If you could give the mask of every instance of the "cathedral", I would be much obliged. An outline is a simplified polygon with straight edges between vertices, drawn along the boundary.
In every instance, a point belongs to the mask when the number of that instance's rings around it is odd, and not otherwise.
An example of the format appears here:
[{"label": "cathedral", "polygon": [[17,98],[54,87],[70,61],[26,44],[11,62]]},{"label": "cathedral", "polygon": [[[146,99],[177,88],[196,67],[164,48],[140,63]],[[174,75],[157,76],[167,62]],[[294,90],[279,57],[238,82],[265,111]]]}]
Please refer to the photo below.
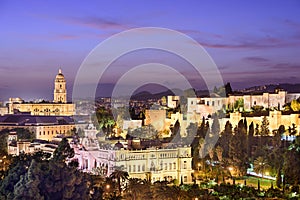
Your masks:
[{"label": "cathedral", "polygon": [[61,69],[59,69],[58,73],[55,78],[54,83],[54,85],[53,102],[44,102],[44,101],[37,103],[33,103],[25,102],[20,98],[10,98],[8,104],[9,114],[13,114],[17,112],[26,112],[31,114],[31,115],[54,116],[71,116],[75,115],[75,104],[67,102],[67,96],[66,81]]}]

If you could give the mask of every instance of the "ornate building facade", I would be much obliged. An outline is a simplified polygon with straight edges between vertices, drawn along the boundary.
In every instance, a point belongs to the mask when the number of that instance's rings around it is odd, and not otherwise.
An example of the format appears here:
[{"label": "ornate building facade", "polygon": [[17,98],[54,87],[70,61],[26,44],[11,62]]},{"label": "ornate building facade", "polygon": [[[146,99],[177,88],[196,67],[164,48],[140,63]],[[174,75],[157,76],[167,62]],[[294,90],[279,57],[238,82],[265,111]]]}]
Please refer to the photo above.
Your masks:
[{"label": "ornate building facade", "polygon": [[17,114],[11,115],[10,114],[6,115],[0,116],[0,130],[22,128],[26,129],[30,131],[34,134],[36,139],[51,141],[55,137],[58,135],[62,135],[69,136],[72,132],[76,126],[74,121],[72,117],[66,116],[35,116],[23,114]]},{"label": "ornate building facade", "polygon": [[60,68],[59,71],[57,75],[56,76],[54,83],[54,95],[53,102],[47,102],[31,103],[25,102],[20,98],[10,98],[8,104],[8,108],[9,114],[14,114],[16,110],[17,111],[22,112],[27,112],[33,115],[56,116],[71,116],[75,114],[75,104],[67,102],[67,98],[66,81],[64,76]]},{"label": "ornate building facade", "polygon": [[[192,168],[192,162],[191,147],[179,144],[174,144],[167,147],[152,147],[134,150],[129,148],[129,142],[125,140],[122,144],[119,142],[113,143],[103,140],[98,141],[96,137],[97,130],[89,126],[85,131],[85,137],[82,141],[80,146],[76,145],[73,146],[75,153],[75,158],[78,160],[80,169],[86,172],[99,172],[99,169],[103,175],[108,176],[117,168],[119,167],[128,172],[131,177],[151,180],[151,182],[167,180],[169,181],[177,179],[178,183],[192,183],[192,173],[194,172]],[[99,139],[99,134],[97,134],[97,135]]]}]

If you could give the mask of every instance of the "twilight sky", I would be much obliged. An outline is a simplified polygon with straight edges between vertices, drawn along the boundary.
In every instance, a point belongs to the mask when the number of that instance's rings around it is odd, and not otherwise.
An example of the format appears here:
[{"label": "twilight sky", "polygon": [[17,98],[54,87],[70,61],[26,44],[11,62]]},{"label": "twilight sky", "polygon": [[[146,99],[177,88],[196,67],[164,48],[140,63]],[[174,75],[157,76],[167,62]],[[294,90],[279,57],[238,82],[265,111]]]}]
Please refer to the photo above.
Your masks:
[{"label": "twilight sky", "polygon": [[[41,1],[11,1],[0,0],[0,100],[6,100],[10,97],[21,97],[25,99],[43,98],[52,99],[53,81],[59,67],[63,69],[70,93],[76,73],[84,59],[94,47],[107,38],[112,35],[131,28],[146,27],[162,27],[176,30],[186,34],[199,42],[214,60],[226,82],[230,81],[233,88],[237,89],[261,84],[278,83],[300,83],[300,1],[296,0],[283,1],[279,0],[251,1],[142,1],[53,1],[45,3]],[[192,74],[184,62],[166,54],[145,51],[131,54],[117,61],[107,73],[101,83],[109,85],[117,81],[121,71],[125,71],[137,63],[139,59],[153,62],[171,60],[166,64],[173,65],[186,76]],[[201,84],[196,82],[192,85],[201,88]],[[118,66],[124,66],[120,71]]]}]

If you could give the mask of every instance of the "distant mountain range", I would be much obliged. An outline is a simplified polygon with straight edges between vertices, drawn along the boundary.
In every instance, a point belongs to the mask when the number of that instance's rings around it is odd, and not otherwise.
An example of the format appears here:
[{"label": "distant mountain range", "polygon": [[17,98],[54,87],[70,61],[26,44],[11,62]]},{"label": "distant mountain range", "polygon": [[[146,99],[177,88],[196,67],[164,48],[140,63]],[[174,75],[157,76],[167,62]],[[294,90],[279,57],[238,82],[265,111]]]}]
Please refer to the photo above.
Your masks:
[{"label": "distant mountain range", "polygon": [[240,90],[237,91],[245,94],[254,93],[272,92],[274,92],[276,88],[277,89],[282,89],[288,92],[289,93],[300,93],[300,83],[296,84],[293,84],[284,83],[280,84],[272,84],[261,86],[255,86]]},{"label": "distant mountain range", "polygon": [[[298,84],[292,84],[285,83],[281,84],[272,84],[260,86],[255,86],[240,90],[235,91],[232,93],[247,94],[257,94],[267,92],[271,93],[275,91],[275,89],[282,89],[288,92],[289,93],[300,93],[300,83]],[[183,93],[187,91],[182,91],[178,89],[174,89],[176,90],[168,90],[161,92],[152,94],[151,92],[145,91],[140,92],[135,94],[131,97],[131,99],[140,100],[146,100],[150,98],[156,99],[160,99],[164,96],[173,95],[175,95],[173,91],[174,91],[178,94],[182,95]],[[199,91],[195,91],[195,93],[198,97],[202,97],[209,96],[209,91],[207,90],[197,90]]]},{"label": "distant mountain range", "polygon": [[186,90],[185,91],[178,89],[171,89],[173,90],[168,90],[161,92],[152,94],[151,92],[145,91],[139,92],[131,96],[131,99],[138,100],[146,100],[150,98],[155,99],[159,99],[163,97],[164,96],[176,95],[181,96],[187,93],[192,94],[188,96],[193,96],[193,94],[196,94],[196,96],[201,97],[207,96],[209,95],[209,91],[208,90],[204,90],[192,91],[192,89]]},{"label": "distant mountain range", "polygon": [[[146,100],[150,98],[155,99],[159,99],[163,97],[163,96],[174,95],[182,95],[185,93],[189,93],[191,94],[195,92],[196,96],[201,97],[209,96],[209,91],[207,90],[202,90],[192,91],[192,89],[186,90],[185,91],[178,89],[167,89],[164,91],[160,92],[152,91],[150,92],[146,90],[140,90],[134,93],[131,97],[131,99],[138,100]],[[266,92],[274,92],[276,88],[277,89],[279,88],[284,90],[288,92],[289,93],[300,93],[300,83],[296,84],[280,83],[282,84],[272,84],[260,86],[255,86],[239,90],[235,90],[233,93],[238,94],[256,94]],[[97,96],[101,97],[107,97],[111,96],[111,91],[113,90],[114,86],[115,85],[110,84],[106,85],[102,85],[102,91],[96,94],[102,94]]]}]

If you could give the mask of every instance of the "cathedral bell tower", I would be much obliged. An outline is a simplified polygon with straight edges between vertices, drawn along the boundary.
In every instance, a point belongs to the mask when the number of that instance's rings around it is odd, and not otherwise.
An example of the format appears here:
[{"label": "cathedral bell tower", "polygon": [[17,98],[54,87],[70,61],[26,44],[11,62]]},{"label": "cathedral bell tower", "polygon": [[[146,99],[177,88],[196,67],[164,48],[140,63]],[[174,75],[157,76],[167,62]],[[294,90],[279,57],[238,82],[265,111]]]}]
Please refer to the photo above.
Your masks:
[{"label": "cathedral bell tower", "polygon": [[61,69],[59,69],[57,76],[56,74],[54,89],[54,98],[53,102],[56,103],[67,103],[67,99],[66,82],[64,76],[62,73]]}]

